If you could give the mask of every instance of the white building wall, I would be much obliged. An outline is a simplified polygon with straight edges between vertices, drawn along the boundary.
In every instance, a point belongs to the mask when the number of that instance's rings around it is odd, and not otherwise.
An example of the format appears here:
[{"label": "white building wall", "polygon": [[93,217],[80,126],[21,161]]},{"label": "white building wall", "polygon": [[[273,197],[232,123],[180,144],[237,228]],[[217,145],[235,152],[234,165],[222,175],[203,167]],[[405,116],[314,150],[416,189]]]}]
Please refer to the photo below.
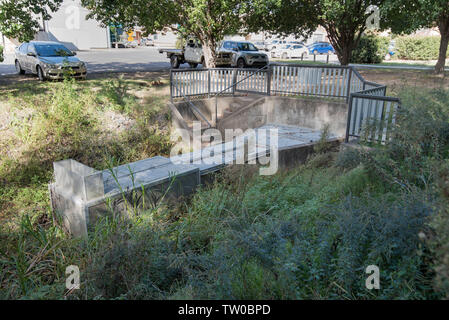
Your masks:
[{"label": "white building wall", "polygon": [[[58,11],[52,14],[52,18],[48,21],[45,22],[45,30],[48,36],[48,40],[63,42],[70,50],[84,50],[96,48],[110,48],[110,43],[109,30],[100,26],[98,22],[94,20],[86,20],[86,17],[89,11],[81,6],[81,0],[65,0]],[[38,39],[42,40],[46,39]]]}]

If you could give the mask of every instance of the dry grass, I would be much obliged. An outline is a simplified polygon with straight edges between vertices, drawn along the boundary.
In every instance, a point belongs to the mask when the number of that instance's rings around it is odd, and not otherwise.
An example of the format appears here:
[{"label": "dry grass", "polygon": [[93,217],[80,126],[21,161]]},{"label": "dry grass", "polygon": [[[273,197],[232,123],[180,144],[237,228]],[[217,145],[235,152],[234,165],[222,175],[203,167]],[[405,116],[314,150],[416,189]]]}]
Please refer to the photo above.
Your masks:
[{"label": "dry grass", "polygon": [[58,81],[41,83],[34,77],[8,77],[0,81],[0,182],[2,186],[0,190],[0,222],[15,228],[17,218],[24,214],[30,214],[38,219],[48,220],[49,212],[49,198],[46,186],[52,177],[52,162],[63,159],[72,158],[99,169],[104,169],[111,157],[118,163],[132,162],[159,154],[164,155],[168,153],[170,147],[169,136],[170,130],[167,104],[169,91],[165,73],[139,73],[134,76],[128,74],[94,75],[87,81],[69,83]]}]

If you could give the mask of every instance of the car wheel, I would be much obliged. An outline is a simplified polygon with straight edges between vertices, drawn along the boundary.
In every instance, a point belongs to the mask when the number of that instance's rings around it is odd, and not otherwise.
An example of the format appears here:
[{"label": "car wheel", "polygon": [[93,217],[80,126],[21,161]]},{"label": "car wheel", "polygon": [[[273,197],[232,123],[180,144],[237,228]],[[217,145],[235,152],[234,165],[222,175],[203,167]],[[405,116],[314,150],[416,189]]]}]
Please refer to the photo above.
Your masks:
[{"label": "car wheel", "polygon": [[37,66],[36,71],[37,69],[37,73],[39,80],[40,81],[45,81],[45,77],[42,69],[40,66]]},{"label": "car wheel", "polygon": [[240,69],[242,69],[246,67],[246,63],[244,59],[243,58],[239,58],[241,59],[238,59],[237,63],[237,67]]},{"label": "car wheel", "polygon": [[189,66],[194,69],[197,68],[198,64],[199,63],[189,63]]},{"label": "car wheel", "polygon": [[18,60],[15,61],[15,66],[17,74],[23,75],[25,74],[25,70],[22,69],[20,64]]},{"label": "car wheel", "polygon": [[174,55],[173,54],[170,58],[171,67],[174,69],[175,69],[179,68],[180,64],[178,56]]}]

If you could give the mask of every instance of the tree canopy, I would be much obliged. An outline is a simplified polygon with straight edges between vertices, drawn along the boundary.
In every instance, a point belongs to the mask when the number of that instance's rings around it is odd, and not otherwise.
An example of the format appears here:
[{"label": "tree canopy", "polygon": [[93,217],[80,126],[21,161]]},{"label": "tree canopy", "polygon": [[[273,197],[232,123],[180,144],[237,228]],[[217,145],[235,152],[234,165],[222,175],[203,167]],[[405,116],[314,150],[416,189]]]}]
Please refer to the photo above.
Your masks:
[{"label": "tree canopy", "polygon": [[269,2],[264,6],[270,8],[268,19],[264,19],[267,12],[258,11],[250,18],[262,21],[259,28],[285,34],[294,34],[297,36],[305,36],[309,35],[316,30],[318,26],[324,27],[328,34],[329,40],[335,49],[341,63],[344,65],[349,64],[352,51],[357,45],[361,36],[367,27],[367,21],[371,14],[370,7],[374,5],[379,7],[383,4],[384,0],[375,0],[371,1],[359,0],[258,0],[261,2]]},{"label": "tree canopy", "polygon": [[250,1],[234,0],[82,0],[82,4],[91,11],[90,17],[99,20],[105,25],[112,23],[120,23],[126,28],[131,29],[136,26],[143,27],[147,34],[169,27],[183,35],[192,35],[199,39],[203,45],[205,62],[208,67],[215,66],[216,53],[215,49],[217,44],[225,35],[238,33],[244,25],[244,16]]},{"label": "tree canopy", "polygon": [[385,27],[389,27],[395,33],[410,33],[424,27],[430,27],[437,26],[441,34],[441,38],[439,58],[435,68],[436,73],[444,73],[445,63],[449,42],[449,0],[387,0],[382,11],[382,23]]},{"label": "tree canopy", "polygon": [[10,38],[16,38],[22,42],[32,40],[39,29],[39,25],[38,21],[41,17],[45,20],[49,20],[51,12],[55,12],[59,7],[63,0],[0,0],[0,33]]}]

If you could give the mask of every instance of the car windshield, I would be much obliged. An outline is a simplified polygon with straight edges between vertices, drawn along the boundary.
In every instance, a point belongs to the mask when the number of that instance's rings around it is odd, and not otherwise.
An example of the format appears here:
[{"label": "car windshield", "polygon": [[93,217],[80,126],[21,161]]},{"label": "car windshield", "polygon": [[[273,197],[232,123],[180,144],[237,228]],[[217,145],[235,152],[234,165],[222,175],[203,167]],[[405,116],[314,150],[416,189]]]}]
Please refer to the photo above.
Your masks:
[{"label": "car windshield", "polygon": [[292,46],[290,45],[285,45],[280,48],[282,49],[288,49]]},{"label": "car windshield", "polygon": [[51,44],[47,44],[43,45],[42,44],[38,45],[35,45],[35,48],[38,55],[44,57],[58,57],[63,56],[61,57],[69,56],[73,56],[73,53],[64,46],[62,45]]},{"label": "car windshield", "polygon": [[242,42],[243,43],[238,43],[237,46],[240,52],[241,51],[258,51],[258,50],[252,43],[248,43]]}]

